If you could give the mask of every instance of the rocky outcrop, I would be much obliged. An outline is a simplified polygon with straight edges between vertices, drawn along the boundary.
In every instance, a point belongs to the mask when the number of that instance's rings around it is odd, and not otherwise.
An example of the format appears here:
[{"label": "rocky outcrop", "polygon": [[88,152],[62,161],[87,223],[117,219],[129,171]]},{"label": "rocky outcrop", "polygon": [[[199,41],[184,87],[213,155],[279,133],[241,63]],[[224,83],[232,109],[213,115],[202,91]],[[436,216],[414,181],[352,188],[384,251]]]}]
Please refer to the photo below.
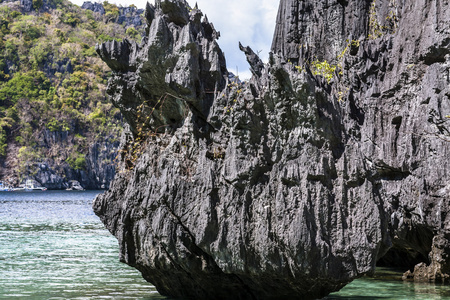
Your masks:
[{"label": "rocky outcrop", "polygon": [[34,11],[38,11],[42,12],[47,11],[50,9],[52,9],[56,8],[56,4],[52,1],[48,0],[37,1],[29,0],[20,0],[20,6],[23,12],[25,13],[29,13]]},{"label": "rocky outcrop", "polygon": [[62,164],[49,160],[42,163],[38,163],[30,169],[32,171],[27,177],[35,180],[42,186],[52,190],[71,189],[80,189],[79,186],[83,189],[105,189],[109,188],[111,182],[114,178],[115,174],[115,165],[114,161],[117,155],[117,149],[120,144],[116,141],[111,142],[107,140],[102,143],[95,143],[89,147],[85,165],[81,168],[75,168],[67,164]]},{"label": "rocky outcrop", "polygon": [[81,8],[84,9],[90,10],[96,13],[100,13],[98,14],[103,15],[105,14],[105,10],[102,4],[100,3],[87,1],[82,4]]},{"label": "rocky outcrop", "polygon": [[133,26],[137,28],[143,25],[143,21],[141,16],[144,12],[144,9],[138,9],[134,7],[119,7],[119,16],[116,22],[125,26],[126,27]]},{"label": "rocky outcrop", "polygon": [[403,280],[413,280],[417,282],[425,282],[446,283],[450,283],[450,242],[448,234],[446,236],[442,234],[437,234],[439,235],[434,236],[432,243],[432,248],[429,257],[430,265],[425,264],[427,263],[422,262],[416,265],[412,273],[409,269],[403,276]]},{"label": "rocky outcrop", "polygon": [[[118,9],[118,17],[114,21],[119,24],[123,25],[126,27],[134,26],[136,28],[142,27],[143,23],[141,16],[145,11],[142,9],[138,9],[134,6],[129,6],[125,7],[119,6]],[[106,11],[102,3],[93,2],[89,1],[85,1],[81,7],[81,8],[85,9],[90,10],[101,15],[105,15]]]},{"label": "rocky outcrop", "polygon": [[21,7],[22,7],[25,12],[31,12],[33,9],[33,1],[31,0],[20,0]]},{"label": "rocky outcrop", "polygon": [[[83,151],[87,155],[82,155],[84,164],[77,166],[71,165],[68,161],[67,156],[69,155],[68,150],[72,148],[76,145],[68,131],[51,131],[47,129],[40,133],[40,147],[47,150],[48,157],[34,161],[28,161],[26,170],[18,166],[17,161],[14,161],[15,156],[10,155],[4,160],[0,160],[2,167],[0,170],[0,175],[3,180],[14,186],[18,186],[26,179],[30,179],[36,181],[39,185],[47,188],[51,190],[74,189],[89,189],[94,190],[107,189],[114,178],[116,171],[116,158],[118,154],[119,140],[111,136],[105,138],[96,142]],[[20,147],[11,143],[8,147],[8,153],[14,154],[20,152]],[[52,155],[56,152],[60,152],[60,156]]]},{"label": "rocky outcrop", "polygon": [[52,169],[51,169],[47,163],[43,163],[38,166],[36,174],[33,178],[40,185],[52,190],[58,190],[65,189],[69,187],[68,184],[64,178],[58,174]]},{"label": "rocky outcrop", "polygon": [[241,47],[250,64],[254,78],[244,83],[229,80],[223,56],[215,41],[219,35],[199,10],[190,8],[184,0],[165,0],[147,8],[147,36],[140,45],[128,41],[107,43],[97,46],[97,52],[113,71],[108,90],[113,102],[122,112],[131,127],[121,146],[121,170],[108,192],[94,200],[94,210],[119,241],[121,260],[136,268],[165,295],[196,299],[315,299],[337,290],[355,278],[373,272],[377,264],[397,264],[407,269],[419,262],[430,263],[438,278],[446,278],[450,209],[449,134],[450,12],[447,2],[403,1],[311,1],[281,0],[270,61],[265,66],[249,47]]}]

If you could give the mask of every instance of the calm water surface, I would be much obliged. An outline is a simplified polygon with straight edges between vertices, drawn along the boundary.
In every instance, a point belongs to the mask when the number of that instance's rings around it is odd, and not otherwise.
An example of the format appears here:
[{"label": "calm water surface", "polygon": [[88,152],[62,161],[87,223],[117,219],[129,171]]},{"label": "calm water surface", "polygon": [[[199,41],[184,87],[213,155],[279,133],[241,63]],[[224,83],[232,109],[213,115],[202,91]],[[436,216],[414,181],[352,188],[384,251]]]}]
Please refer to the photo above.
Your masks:
[{"label": "calm water surface", "polygon": [[401,279],[403,271],[378,268],[376,272],[375,276],[370,278],[362,278],[354,281],[337,293],[332,294],[323,300],[400,300],[418,299],[422,300],[434,300],[441,299],[450,300],[450,286],[446,285],[421,284],[410,282],[403,282]]},{"label": "calm water surface", "polygon": [[[118,261],[118,245],[116,239],[112,237],[92,211],[91,207],[92,201],[99,192],[93,191],[81,192],[49,191],[47,192],[0,192],[0,299],[151,299],[168,299],[160,296],[152,285],[143,280],[138,271]],[[424,285],[404,283],[400,280],[401,274],[386,270],[380,270],[375,278],[365,278],[354,281],[338,293],[335,293],[324,299],[330,300],[409,299],[450,299],[450,290],[448,286]]]},{"label": "calm water surface", "polygon": [[92,201],[99,192],[91,191],[83,192],[49,191],[47,192],[0,192],[0,299],[165,299],[158,294],[153,286],[142,279],[138,271],[118,261],[118,241],[104,229],[103,225],[93,212],[91,208]]}]

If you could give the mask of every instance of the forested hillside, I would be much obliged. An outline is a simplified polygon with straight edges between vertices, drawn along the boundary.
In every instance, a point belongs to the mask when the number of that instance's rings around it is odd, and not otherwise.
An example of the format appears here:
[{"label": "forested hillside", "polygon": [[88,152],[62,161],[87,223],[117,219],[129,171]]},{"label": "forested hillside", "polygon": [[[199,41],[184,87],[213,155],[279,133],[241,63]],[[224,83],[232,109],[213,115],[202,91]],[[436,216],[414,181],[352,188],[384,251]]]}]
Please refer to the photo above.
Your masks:
[{"label": "forested hillside", "polygon": [[95,44],[114,39],[140,39],[143,27],[139,16],[144,12],[133,7],[124,8],[108,3],[86,3],[81,8],[65,0],[25,0],[19,1],[0,1],[0,180],[16,184],[30,177],[50,188],[70,188],[70,180],[77,180],[86,188],[107,187],[114,174],[114,160],[122,125],[121,113],[106,99],[106,85],[109,69],[95,53]]}]

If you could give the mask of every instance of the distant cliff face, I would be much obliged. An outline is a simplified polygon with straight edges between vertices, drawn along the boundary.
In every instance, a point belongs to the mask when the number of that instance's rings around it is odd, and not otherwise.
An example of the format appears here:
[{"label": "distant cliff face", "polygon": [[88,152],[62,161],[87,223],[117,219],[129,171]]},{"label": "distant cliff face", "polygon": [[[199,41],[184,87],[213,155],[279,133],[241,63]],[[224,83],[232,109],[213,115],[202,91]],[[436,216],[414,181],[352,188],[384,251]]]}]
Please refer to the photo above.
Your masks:
[{"label": "distant cliff face", "polygon": [[0,180],[15,185],[26,179],[33,179],[49,189],[65,189],[71,187],[71,182],[77,181],[86,189],[108,188],[115,174],[115,161],[123,124],[121,115],[106,98],[106,84],[109,68],[97,55],[94,47],[96,43],[123,37],[140,40],[144,30],[141,16],[144,10],[133,7],[119,7],[113,4],[84,2],[83,9],[66,0],[18,1],[0,1],[0,17],[2,25],[0,31]]},{"label": "distant cliff face", "polygon": [[201,21],[201,11],[191,10],[184,1],[170,0],[147,7],[148,36],[141,45],[126,41],[101,44],[96,51],[113,70],[108,89],[114,104],[120,108],[130,126],[130,132],[123,140],[121,154],[121,171],[109,191],[95,200],[94,209],[108,228],[119,239],[121,260],[136,268],[165,295],[196,299],[315,299],[337,290],[358,276],[373,272],[376,264],[395,265],[408,269],[421,262],[415,274],[404,275],[424,280],[448,280],[449,268],[450,180],[450,100],[450,9],[447,1],[330,1],[326,2],[281,0],[270,61],[265,65],[249,47],[240,47],[247,57],[254,77],[248,82],[242,83],[228,78],[222,54],[215,41],[218,35],[208,20]]}]

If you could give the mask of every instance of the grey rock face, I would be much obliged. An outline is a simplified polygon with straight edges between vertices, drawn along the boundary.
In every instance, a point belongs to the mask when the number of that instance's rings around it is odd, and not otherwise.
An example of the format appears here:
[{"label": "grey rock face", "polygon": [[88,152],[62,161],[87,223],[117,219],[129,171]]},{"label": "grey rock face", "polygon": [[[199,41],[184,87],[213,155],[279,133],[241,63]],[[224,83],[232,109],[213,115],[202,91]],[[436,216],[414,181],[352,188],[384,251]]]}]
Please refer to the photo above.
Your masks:
[{"label": "grey rock face", "polygon": [[143,25],[141,16],[144,12],[144,10],[142,9],[137,9],[133,7],[119,7],[119,17],[117,21],[118,24],[123,24],[127,27],[132,26],[136,27],[136,28]]},{"label": "grey rock face", "polygon": [[[30,169],[31,173],[26,176],[33,179],[41,185],[50,189],[58,190],[62,189],[73,188],[72,182],[76,181],[84,189],[104,189],[109,188],[111,182],[114,178],[115,174],[115,161],[117,154],[117,150],[120,142],[111,138],[107,138],[102,141],[95,143],[89,147],[88,153],[85,158],[87,164],[81,169],[75,169],[66,163],[56,162],[52,160],[48,160],[44,163],[38,164]],[[45,130],[42,134],[41,144],[48,149],[55,145],[67,143],[69,138],[67,131],[55,131]]]},{"label": "grey rock face", "polygon": [[[36,9],[37,8],[33,6],[33,0],[20,0],[20,4],[21,8],[24,13],[29,13]],[[38,9],[40,12],[47,11],[50,9],[54,8],[57,6],[51,1],[47,0],[43,0],[42,3],[42,4]]]},{"label": "grey rock face", "polygon": [[81,7],[83,9],[87,9],[100,14],[103,15],[105,14],[105,10],[102,4],[97,2],[93,3],[89,1],[85,1]]},{"label": "grey rock face", "polygon": [[432,245],[432,249],[429,258],[431,263],[428,265],[422,262],[416,265],[412,273],[409,269],[403,276],[403,280],[408,280],[412,279],[417,282],[423,282],[450,283],[450,246],[449,237],[442,235],[437,235],[433,237]]},{"label": "grey rock face", "polygon": [[165,295],[196,299],[315,299],[337,290],[355,278],[373,272],[377,263],[392,264],[396,257],[403,257],[398,263],[406,269],[419,262],[430,263],[438,278],[446,278],[450,213],[449,134],[450,96],[450,9],[447,2],[403,1],[330,1],[326,2],[281,0],[270,61],[265,66],[248,46],[243,48],[255,77],[243,84],[229,80],[223,56],[215,41],[218,34],[207,20],[201,21],[201,11],[189,8],[183,0],[159,2],[147,11],[148,35],[140,45],[126,41],[97,46],[97,52],[114,71],[108,87],[111,98],[130,125],[130,132],[122,144],[121,170],[109,191],[95,200],[94,209],[108,229],[119,239],[121,260],[136,268]]},{"label": "grey rock face", "polygon": [[48,166],[49,165],[44,163],[39,165],[38,170],[35,176],[33,176],[34,180],[40,184],[40,185],[45,187],[49,189],[55,190],[64,189],[68,187],[67,182],[53,170]]},{"label": "grey rock face", "polygon": [[[119,6],[119,15],[115,22],[123,25],[127,27],[133,26],[137,28],[143,25],[141,16],[144,12],[144,9],[138,9],[135,7],[125,7]],[[81,7],[81,8],[90,10],[97,13],[104,16],[106,12],[103,5],[101,3],[86,1]]]},{"label": "grey rock face", "polygon": [[33,9],[33,4],[32,0],[20,0],[20,4],[24,12],[31,12]]}]

